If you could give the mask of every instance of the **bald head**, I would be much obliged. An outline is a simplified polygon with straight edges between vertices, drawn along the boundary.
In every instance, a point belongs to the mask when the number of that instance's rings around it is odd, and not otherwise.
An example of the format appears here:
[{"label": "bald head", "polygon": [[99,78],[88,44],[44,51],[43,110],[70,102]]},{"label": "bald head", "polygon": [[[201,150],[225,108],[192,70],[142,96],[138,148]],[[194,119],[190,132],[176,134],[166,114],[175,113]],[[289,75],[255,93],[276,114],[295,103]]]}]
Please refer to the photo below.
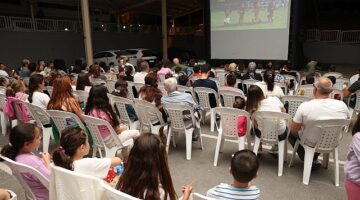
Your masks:
[{"label": "bald head", "polygon": [[174,58],[173,60],[173,64],[176,65],[180,64],[179,63],[179,59],[178,58]]},{"label": "bald head", "polygon": [[314,85],[317,89],[320,94],[323,95],[329,95],[333,90],[333,85],[330,79],[326,77],[319,77],[315,83],[314,84]]}]

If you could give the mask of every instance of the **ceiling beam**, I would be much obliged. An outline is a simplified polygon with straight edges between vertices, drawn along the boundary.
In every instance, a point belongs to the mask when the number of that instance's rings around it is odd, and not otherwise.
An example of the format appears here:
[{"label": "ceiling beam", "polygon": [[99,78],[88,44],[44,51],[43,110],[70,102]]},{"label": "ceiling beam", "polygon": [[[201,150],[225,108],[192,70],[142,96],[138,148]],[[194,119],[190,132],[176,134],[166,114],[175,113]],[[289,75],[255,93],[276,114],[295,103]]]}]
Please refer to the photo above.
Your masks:
[{"label": "ceiling beam", "polygon": [[132,9],[142,6],[143,6],[150,3],[157,1],[160,1],[158,0],[144,0],[146,1],[142,1],[138,3],[132,5],[121,9],[121,12],[124,12],[129,10]]}]

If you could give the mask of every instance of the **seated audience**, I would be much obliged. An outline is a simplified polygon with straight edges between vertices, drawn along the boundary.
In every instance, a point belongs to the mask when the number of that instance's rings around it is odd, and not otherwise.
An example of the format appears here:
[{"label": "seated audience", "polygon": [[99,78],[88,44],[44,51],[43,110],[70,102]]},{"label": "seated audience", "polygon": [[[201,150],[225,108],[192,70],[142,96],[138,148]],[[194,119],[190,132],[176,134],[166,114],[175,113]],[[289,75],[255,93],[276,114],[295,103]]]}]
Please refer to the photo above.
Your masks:
[{"label": "seated audience", "polygon": [[10,74],[10,77],[16,80],[20,80],[21,78],[19,73],[18,70],[12,70]]},{"label": "seated audience", "polygon": [[[5,145],[1,150],[1,155],[6,157],[19,163],[27,165],[32,167],[39,171],[43,175],[47,178],[50,178],[50,166],[51,158],[49,153],[44,152],[40,154],[41,158],[32,153],[36,149],[40,147],[41,141],[42,136],[41,131],[36,125],[28,123],[23,123],[14,127],[10,132],[9,136],[9,140],[10,144]],[[22,175],[26,183],[30,188],[37,199],[42,200],[49,200],[49,192],[47,188],[33,175],[27,173]]]},{"label": "seated audience", "polygon": [[89,74],[84,73],[80,73],[78,76],[76,84],[76,90],[81,90],[89,92],[92,86],[92,85],[90,81]]},{"label": "seated audience", "polygon": [[177,71],[175,69],[178,67],[181,69],[179,70],[185,73],[187,71],[187,67],[184,65],[180,64],[180,62],[179,58],[174,58],[173,61],[173,65],[174,65],[172,69],[173,71]]},{"label": "seated audience", "polygon": [[241,79],[244,80],[251,79],[255,80],[262,81],[262,79],[261,74],[255,72],[256,70],[256,63],[254,62],[250,62],[248,65],[248,69],[247,73],[242,76]]},{"label": "seated audience", "polygon": [[255,200],[259,199],[260,195],[260,191],[258,187],[252,185],[252,181],[258,176],[259,163],[258,159],[254,152],[247,150],[243,150],[235,152],[232,157],[231,161],[230,172],[233,178],[233,184],[228,184],[222,183],[208,190],[207,196],[212,198],[224,200],[246,200],[250,199]]},{"label": "seated audience", "polygon": [[19,80],[16,80],[12,81],[11,85],[6,88],[6,96],[9,97],[14,97],[23,101],[28,102],[28,97],[29,95],[25,93],[26,89],[26,87],[23,81]]},{"label": "seated audience", "polygon": [[226,77],[226,84],[223,86],[228,87],[236,87],[235,85],[237,80],[236,77],[234,73],[229,73]]},{"label": "seated audience", "polygon": [[[100,85],[96,85],[91,88],[85,109],[85,114],[91,116],[107,121],[114,129],[117,134],[119,134],[119,138],[122,143],[124,143],[128,140],[138,136],[140,131],[134,130],[126,130],[129,128],[125,125],[120,124],[116,115],[113,110],[107,95],[107,87]],[[110,130],[108,130],[105,126],[98,127],[100,128],[103,138],[107,138],[110,134]]]},{"label": "seated audience", "polygon": [[[168,162],[166,150],[166,146],[157,135],[149,133],[142,134],[135,140],[133,148],[131,149],[127,164],[124,171],[115,188],[134,197],[148,200],[173,200],[177,199],[170,172]],[[182,188],[184,195],[181,199],[187,200],[193,188],[189,185]]]},{"label": "seated audience", "polygon": [[134,76],[134,82],[137,83],[141,83],[145,84],[145,78],[146,76],[150,71],[149,65],[147,61],[143,61],[143,63],[142,61],[140,65],[141,69],[141,72],[137,72]]},{"label": "seated audience", "polygon": [[22,78],[26,77],[30,77],[31,72],[30,72],[29,68],[30,62],[31,61],[27,59],[23,59],[21,63],[21,67],[20,69],[19,76]]},{"label": "seated audience", "polygon": [[171,64],[169,60],[165,59],[162,60],[162,65],[160,70],[157,73],[158,77],[160,75],[164,75],[169,74],[173,75],[175,73],[169,68],[171,68]]},{"label": "seated audience", "polygon": [[[122,80],[118,80],[115,84],[115,90],[110,94],[124,98],[128,98],[128,92],[129,94],[128,88],[128,84],[127,82]],[[136,121],[138,120],[138,118],[136,114],[135,110],[131,104],[126,104],[125,106],[129,117],[131,120]],[[120,114],[116,107],[115,106],[115,110],[120,117]]]},{"label": "seated audience", "polygon": [[270,70],[266,70],[264,74],[264,80],[261,82],[257,82],[253,85],[255,85],[259,86],[262,90],[265,96],[266,97],[270,96],[274,96],[279,98],[285,95],[284,94],[284,93],[280,86],[275,85],[274,79],[275,77],[274,71]]},{"label": "seated audience", "polygon": [[0,63],[0,76],[9,76],[7,72],[5,70],[7,66],[3,63]]},{"label": "seated audience", "polygon": [[53,153],[53,161],[55,165],[63,168],[84,174],[94,176],[98,178],[102,179],[106,178],[110,168],[121,164],[122,160],[118,157],[108,158],[83,158],[89,154],[90,147],[87,135],[84,130],[78,127],[68,127],[63,130],[60,139],[60,145]]},{"label": "seated audience", "polygon": [[129,66],[125,66],[125,73],[126,77],[125,75],[124,80],[134,82],[134,77],[132,76],[133,72],[133,67]]},{"label": "seated audience", "polygon": [[315,80],[315,77],[312,75],[307,75],[305,80],[306,82],[306,84],[314,84]]},{"label": "seated audience", "polygon": [[200,66],[197,65],[193,67],[194,74],[193,72],[192,76],[197,77],[201,77]]},{"label": "seated audience", "polygon": [[[75,114],[79,117],[81,121],[83,121],[82,112],[79,101],[76,99],[72,92],[71,81],[69,77],[67,76],[63,76],[55,79],[53,86],[53,92],[47,107],[48,110],[58,110],[62,111],[71,112]],[[69,125],[75,124],[74,123],[74,121],[69,121]]]},{"label": "seated audience", "polygon": [[48,104],[50,100],[50,97],[46,94],[43,91],[45,87],[45,84],[43,75],[39,74],[35,74],[31,76],[29,82],[29,96],[28,98],[29,102],[46,110]]},{"label": "seated audience", "polygon": [[38,61],[37,65],[38,64],[36,69],[36,73],[38,73],[44,76],[46,76],[46,72],[44,71],[45,69],[46,64],[44,60],[38,60]]},{"label": "seated audience", "polygon": [[156,74],[152,73],[149,73],[145,78],[145,86],[141,87],[139,91],[139,99],[141,99],[152,103],[157,107],[159,108],[161,105],[161,101],[162,93],[160,89],[158,89],[157,78]]},{"label": "seated audience", "polygon": [[179,76],[178,79],[178,84],[184,86],[191,87],[191,82],[190,84],[189,78],[188,76],[184,74],[184,75]]},{"label": "seated audience", "polygon": [[7,78],[3,77],[0,77],[0,86],[5,87],[5,88],[9,86],[9,82]]},{"label": "seated audience", "polygon": [[[320,137],[320,133],[316,127],[307,126],[310,122],[322,119],[345,119],[349,118],[349,110],[344,102],[332,99],[329,98],[329,95],[332,91],[332,83],[328,78],[324,77],[320,77],[314,84],[314,99],[313,100],[302,103],[297,110],[292,122],[291,133],[289,137],[289,142],[294,146],[297,139],[306,140],[308,146],[315,146]],[[301,160],[304,160],[304,149],[300,144],[299,146],[297,152]],[[313,167],[319,168],[321,164],[316,161],[320,153],[315,153],[313,160]]]},{"label": "seated audience", "polygon": [[[199,87],[205,87],[210,88],[218,92],[217,84],[212,80],[208,79],[208,77],[210,70],[208,66],[207,65],[203,65],[202,67],[201,65],[201,75],[200,79],[196,80],[193,84],[193,85],[194,88]],[[209,94],[209,99],[211,108],[213,108],[217,106],[216,101],[215,95],[213,94]]]},{"label": "seated audience", "polygon": [[359,198],[360,192],[360,172],[359,174],[360,168],[360,116],[359,114],[354,125],[352,132],[353,137],[347,157],[347,159],[344,167],[345,175],[345,183],[344,183],[347,194],[348,200],[356,200]]},{"label": "seated audience", "polygon": [[[237,123],[238,136],[240,137],[245,136],[249,127],[247,127],[247,118],[244,116],[238,116]],[[242,110],[244,110],[246,103],[245,99],[241,97],[236,97],[234,102],[233,107]]]}]

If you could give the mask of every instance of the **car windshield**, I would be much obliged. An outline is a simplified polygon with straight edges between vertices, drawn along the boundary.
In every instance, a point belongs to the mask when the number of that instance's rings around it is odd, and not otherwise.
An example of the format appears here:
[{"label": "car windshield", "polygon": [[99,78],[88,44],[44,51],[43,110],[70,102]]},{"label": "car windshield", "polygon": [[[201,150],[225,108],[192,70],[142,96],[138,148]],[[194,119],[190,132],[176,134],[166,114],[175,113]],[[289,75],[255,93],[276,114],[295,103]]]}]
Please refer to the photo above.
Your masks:
[{"label": "car windshield", "polygon": [[144,50],[142,51],[143,57],[156,56],[157,54],[155,51],[151,50]]},{"label": "car windshield", "polygon": [[125,54],[137,54],[138,51],[136,50],[125,50],[123,51],[127,53]]}]

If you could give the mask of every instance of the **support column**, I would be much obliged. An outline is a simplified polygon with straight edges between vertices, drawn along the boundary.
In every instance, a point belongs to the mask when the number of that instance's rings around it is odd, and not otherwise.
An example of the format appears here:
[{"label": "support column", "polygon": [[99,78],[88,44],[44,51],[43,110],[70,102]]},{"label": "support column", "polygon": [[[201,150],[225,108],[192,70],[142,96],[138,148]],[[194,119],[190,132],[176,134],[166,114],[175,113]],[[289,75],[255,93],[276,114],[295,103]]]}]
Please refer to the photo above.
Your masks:
[{"label": "support column", "polygon": [[81,0],[81,8],[82,14],[83,30],[84,38],[85,50],[86,62],[88,66],[92,64],[93,64],[93,51],[92,46],[91,29],[90,24],[89,5],[88,0]]},{"label": "support column", "polygon": [[34,6],[35,2],[36,1],[32,0],[30,2],[29,0],[30,8],[30,13],[32,21],[34,31],[35,30],[36,30],[35,16],[34,11]]},{"label": "support column", "polygon": [[163,59],[168,59],[167,44],[167,19],[166,4],[166,0],[161,0],[162,12],[162,41],[163,55]]}]

